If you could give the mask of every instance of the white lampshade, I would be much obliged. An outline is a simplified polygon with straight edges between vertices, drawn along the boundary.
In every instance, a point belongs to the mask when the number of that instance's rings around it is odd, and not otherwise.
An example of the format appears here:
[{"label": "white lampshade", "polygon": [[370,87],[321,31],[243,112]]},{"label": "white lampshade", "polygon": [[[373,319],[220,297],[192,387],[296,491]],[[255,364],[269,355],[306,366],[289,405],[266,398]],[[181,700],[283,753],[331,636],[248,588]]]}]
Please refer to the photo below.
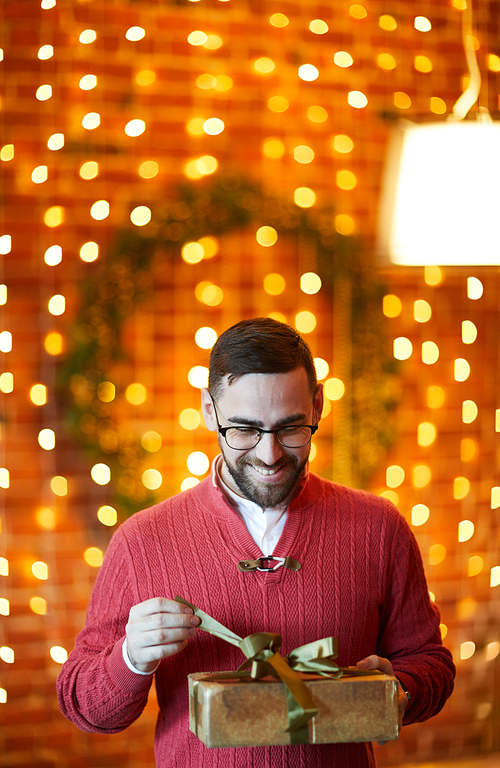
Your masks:
[{"label": "white lampshade", "polygon": [[379,251],[393,262],[402,265],[500,265],[500,122],[460,121],[423,124],[404,123],[397,128],[390,147],[381,202],[379,226]]}]

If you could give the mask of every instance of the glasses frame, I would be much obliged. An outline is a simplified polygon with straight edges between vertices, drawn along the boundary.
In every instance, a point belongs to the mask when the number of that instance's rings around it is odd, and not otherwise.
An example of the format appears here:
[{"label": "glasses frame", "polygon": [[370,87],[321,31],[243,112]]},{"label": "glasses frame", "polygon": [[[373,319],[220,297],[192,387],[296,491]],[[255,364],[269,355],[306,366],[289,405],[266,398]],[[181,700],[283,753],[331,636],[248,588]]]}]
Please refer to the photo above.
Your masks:
[{"label": "glasses frame", "polygon": [[[237,426],[222,427],[219,422],[217,409],[212,395],[209,392],[213,405],[218,428],[218,432],[222,435],[228,447],[232,450],[244,451],[251,450],[257,446],[261,440],[263,434],[274,434],[280,445],[288,450],[292,450],[304,447],[310,443],[313,435],[314,435],[318,428],[318,424],[312,425],[308,424],[288,425],[269,430],[264,429],[248,425],[241,425],[241,429],[247,427],[253,429],[258,432],[258,437],[254,445],[247,448],[235,448],[229,444],[226,433],[232,429],[237,429]],[[291,426],[306,427],[312,431],[308,441],[302,445],[293,447],[284,445],[281,441],[278,434],[281,430]]]}]

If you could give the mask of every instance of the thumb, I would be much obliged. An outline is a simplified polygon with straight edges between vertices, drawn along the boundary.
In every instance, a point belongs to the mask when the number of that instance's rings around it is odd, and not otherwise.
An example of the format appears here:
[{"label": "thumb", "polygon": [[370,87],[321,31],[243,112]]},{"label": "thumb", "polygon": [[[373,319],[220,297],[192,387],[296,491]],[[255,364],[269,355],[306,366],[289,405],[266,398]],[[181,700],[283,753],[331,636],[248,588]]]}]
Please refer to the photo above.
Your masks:
[{"label": "thumb", "polygon": [[379,657],[376,655],[372,655],[358,661],[356,665],[358,669],[368,670],[369,669],[377,669],[379,664]]},{"label": "thumb", "polygon": [[373,669],[377,669],[383,672],[388,675],[393,675],[393,668],[391,663],[388,659],[375,655],[371,655],[359,661],[358,661],[356,665],[358,669],[366,670]]}]

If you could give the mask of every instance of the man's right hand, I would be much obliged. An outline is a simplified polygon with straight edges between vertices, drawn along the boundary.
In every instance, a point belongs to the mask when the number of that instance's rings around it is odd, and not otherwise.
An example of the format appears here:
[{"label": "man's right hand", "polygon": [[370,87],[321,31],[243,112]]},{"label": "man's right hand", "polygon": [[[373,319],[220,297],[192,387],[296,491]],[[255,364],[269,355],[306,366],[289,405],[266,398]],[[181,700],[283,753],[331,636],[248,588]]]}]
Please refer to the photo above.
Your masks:
[{"label": "man's right hand", "polygon": [[130,611],[128,623],[126,627],[127,645],[128,656],[133,666],[141,672],[150,673],[155,670],[160,660],[180,652],[185,648],[189,639],[196,634],[196,627],[200,624],[200,620],[189,607],[170,599],[158,597],[150,599],[134,606]]}]

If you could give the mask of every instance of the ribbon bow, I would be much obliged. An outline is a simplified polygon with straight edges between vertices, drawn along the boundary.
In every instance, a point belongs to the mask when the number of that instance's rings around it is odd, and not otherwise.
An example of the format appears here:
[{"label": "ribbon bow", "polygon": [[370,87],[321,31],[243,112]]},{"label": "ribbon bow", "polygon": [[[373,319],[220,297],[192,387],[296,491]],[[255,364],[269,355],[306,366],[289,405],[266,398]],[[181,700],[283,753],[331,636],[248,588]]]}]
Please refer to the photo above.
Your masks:
[{"label": "ribbon bow", "polygon": [[238,679],[249,678],[257,680],[270,675],[281,680],[286,685],[286,694],[288,722],[291,744],[309,743],[308,721],[317,715],[317,709],[311,694],[298,673],[303,672],[336,679],[346,675],[367,675],[377,674],[378,670],[359,670],[355,667],[341,668],[334,660],[338,654],[338,645],[337,638],[327,637],[296,648],[285,657],[280,654],[282,639],[280,634],[265,632],[251,634],[243,639],[225,627],[213,618],[181,597],[176,596],[176,601],[190,607],[201,620],[199,628],[234,645],[238,646],[247,658],[235,672],[214,673],[205,679]]}]

